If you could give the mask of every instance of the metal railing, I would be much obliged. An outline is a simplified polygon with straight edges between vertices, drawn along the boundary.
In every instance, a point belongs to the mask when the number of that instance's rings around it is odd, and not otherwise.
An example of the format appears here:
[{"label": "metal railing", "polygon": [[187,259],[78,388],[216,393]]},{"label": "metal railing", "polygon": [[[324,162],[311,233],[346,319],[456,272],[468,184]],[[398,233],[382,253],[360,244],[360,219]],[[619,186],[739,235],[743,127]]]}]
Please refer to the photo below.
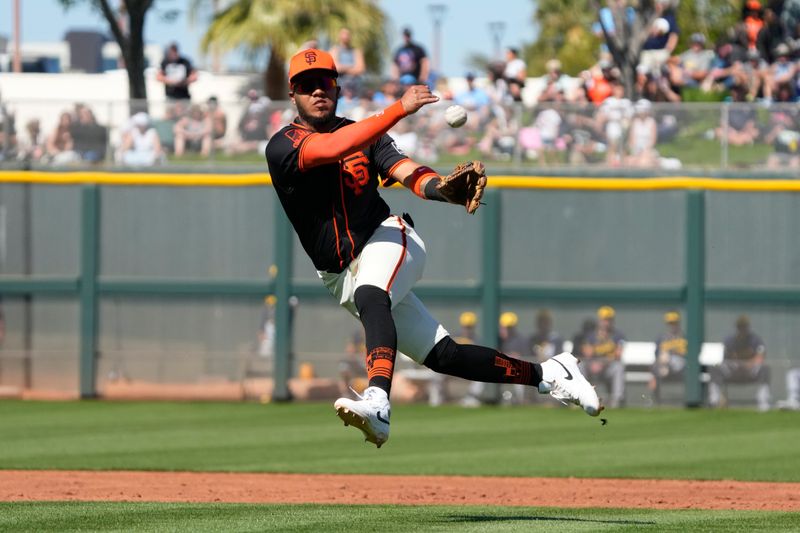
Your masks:
[{"label": "metal railing", "polygon": [[[731,103],[654,103],[650,105],[608,100],[602,106],[546,103],[532,108],[516,105],[492,105],[470,110],[468,123],[460,129],[449,129],[444,120],[444,108],[453,102],[445,100],[403,120],[390,132],[400,147],[416,160],[430,164],[448,166],[465,159],[480,158],[509,173],[585,174],[632,173],[644,174],[705,173],[733,174],[758,172],[795,177],[800,171],[800,112],[795,104]],[[201,127],[182,119],[196,106],[198,116],[209,116],[210,103],[131,102],[94,100],[87,103],[55,100],[48,102],[16,100],[4,102],[0,168],[69,169],[117,169],[132,168],[125,163],[124,140],[131,127],[130,109],[147,109],[150,127],[156,129],[164,151],[149,167],[160,171],[191,170],[201,171],[264,170],[263,149],[268,139],[296,115],[290,103],[259,100],[220,102],[215,106],[226,119],[226,130],[211,134],[210,123],[206,142],[201,139],[178,140],[191,134],[179,132]],[[47,149],[47,138],[54,134],[61,114],[77,116],[82,105],[92,110],[101,133],[76,129],[73,149]],[[363,99],[339,102],[339,114],[358,120],[382,107]]]}]

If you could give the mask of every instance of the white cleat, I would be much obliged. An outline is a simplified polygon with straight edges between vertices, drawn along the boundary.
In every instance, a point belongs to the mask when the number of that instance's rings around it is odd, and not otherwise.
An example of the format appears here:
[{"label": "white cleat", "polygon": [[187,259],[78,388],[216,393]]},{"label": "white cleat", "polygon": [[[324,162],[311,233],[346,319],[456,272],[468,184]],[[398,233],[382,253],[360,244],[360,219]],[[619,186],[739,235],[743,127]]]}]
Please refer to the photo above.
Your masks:
[{"label": "white cleat", "polygon": [[344,421],[345,426],[351,425],[361,430],[364,434],[366,441],[374,443],[379,448],[388,440],[390,427],[390,403],[386,392],[378,387],[368,387],[364,392],[363,396],[356,394],[361,399],[355,400],[347,398],[340,398],[333,404],[338,417]]},{"label": "white cleat", "polygon": [[581,406],[586,413],[591,416],[597,416],[605,408],[601,404],[594,388],[586,379],[578,368],[578,361],[571,353],[565,352],[548,359],[542,365],[543,380],[539,387],[541,393],[549,392],[551,396],[565,404],[572,403]]}]

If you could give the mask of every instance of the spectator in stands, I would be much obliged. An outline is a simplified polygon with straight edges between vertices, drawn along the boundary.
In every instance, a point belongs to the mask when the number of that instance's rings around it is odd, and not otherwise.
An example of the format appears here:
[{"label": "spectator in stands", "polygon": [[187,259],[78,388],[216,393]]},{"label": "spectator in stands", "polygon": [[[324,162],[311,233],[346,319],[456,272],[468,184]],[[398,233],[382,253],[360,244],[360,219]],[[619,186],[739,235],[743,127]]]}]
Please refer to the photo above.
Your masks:
[{"label": "spectator in stands", "polygon": [[581,165],[600,162],[605,159],[606,146],[605,141],[605,133],[602,126],[595,114],[595,106],[588,102],[585,91],[576,91],[576,98],[566,110],[564,124],[565,134],[564,138],[567,144],[568,156],[569,163],[573,165]]},{"label": "spectator in stands", "polygon": [[374,92],[371,100],[376,106],[385,107],[389,105],[398,99],[400,94],[400,87],[397,81],[391,79],[386,81],[381,85],[380,90]]},{"label": "spectator in stands", "polygon": [[259,96],[255,89],[250,89],[247,95],[248,103],[243,114],[238,123],[237,128],[240,140],[228,148],[233,153],[242,153],[259,151],[260,147],[265,144],[269,137],[269,121],[268,108],[269,100]]},{"label": "spectator in stands", "polygon": [[582,354],[586,359],[587,377],[591,382],[604,382],[611,396],[608,406],[612,408],[619,407],[624,403],[625,383],[624,365],[621,358],[625,337],[615,326],[615,310],[609,306],[601,306],[597,312],[598,321],[596,329],[589,334],[582,346]]},{"label": "spectator in stands", "polygon": [[746,100],[750,102],[758,100],[772,101],[772,88],[769,75],[769,67],[766,62],[762,59],[757,49],[751,49],[747,51],[747,62],[737,63],[734,72],[735,83],[747,88]]},{"label": "spectator in stands", "polygon": [[547,309],[541,309],[537,314],[535,320],[535,333],[530,337],[528,347],[528,353],[536,362],[540,363],[558,354],[563,352],[564,340],[558,332],[554,331],[552,313]]},{"label": "spectator in stands", "polygon": [[569,77],[562,73],[561,69],[562,67],[561,62],[557,59],[552,59],[547,61],[546,65],[547,73],[543,78],[545,86],[538,98],[539,103],[557,100],[559,92],[563,95],[567,93]]},{"label": "spectator in stands", "polygon": [[455,103],[461,105],[469,111],[477,115],[477,123],[484,121],[488,116],[489,112],[490,100],[488,93],[483,89],[475,85],[475,76],[471,71],[464,76],[467,83],[467,89],[456,94],[454,98]]},{"label": "spectator in stands", "polygon": [[506,50],[506,63],[504,69],[503,75],[508,85],[510,94],[514,101],[518,102],[522,100],[522,93],[527,77],[525,61],[519,55],[519,49],[511,47]]},{"label": "spectator in stands", "polygon": [[164,83],[166,97],[173,100],[178,99],[183,99],[190,100],[190,95],[189,86],[197,80],[198,74],[188,59],[180,55],[177,43],[172,43],[167,48],[164,58],[156,75],[157,80]]},{"label": "spectator in stands", "polygon": [[108,133],[106,128],[98,123],[93,112],[86,105],[80,105],[77,110],[77,120],[73,121],[70,126],[70,132],[74,145],[74,150],[83,161],[91,163],[100,163],[105,159],[107,150],[108,140]]},{"label": "spectator in stands", "polygon": [[17,134],[15,124],[16,123],[14,114],[7,109],[0,98],[0,161],[13,159],[17,155],[18,143]]},{"label": "spectator in stands", "polygon": [[791,94],[792,101],[795,96],[795,88],[794,79],[798,72],[798,67],[791,59],[788,45],[781,43],[775,50],[776,61],[771,65],[769,75],[772,85],[772,93],[778,93],[782,89],[788,88]]},{"label": "spectator in stands", "polygon": [[561,137],[563,120],[561,111],[556,104],[563,100],[563,93],[558,93],[557,99],[551,104],[546,104],[539,106],[539,111],[531,128],[522,128],[519,132],[519,143],[529,156],[535,156],[541,165],[546,165],[559,162],[559,151],[563,151],[566,147],[566,143]]},{"label": "spectator in stands", "polygon": [[[727,127],[721,126],[716,129],[715,135],[717,139],[726,138],[728,143],[735,146],[751,145],[754,144],[759,134],[759,130],[757,124],[757,113],[753,106],[747,105],[732,105],[728,113],[728,118]],[[747,87],[740,85],[734,85],[731,89],[731,93],[732,101],[738,103],[746,103]]]},{"label": "spectator in stands", "polygon": [[124,133],[121,149],[121,157],[122,163],[129,166],[144,167],[153,166],[160,163],[164,160],[164,155],[158,135],[151,123],[149,114],[140,112],[131,117],[131,127]]},{"label": "spectator in stands", "polygon": [[656,18],[651,26],[649,35],[644,44],[640,58],[640,64],[648,68],[652,71],[657,71],[664,65],[668,57],[673,53],[678,42],[679,32],[677,21],[671,0],[656,0],[655,5]]},{"label": "spectator in stands", "polygon": [[763,11],[760,0],[748,0],[744,3],[741,23],[737,25],[736,30],[737,36],[742,45],[748,50],[753,50],[757,49],[758,36],[764,26]]},{"label": "spectator in stands", "polygon": [[217,96],[211,96],[207,101],[207,115],[211,123],[212,149],[224,149],[224,140],[227,130],[227,115],[219,106]]},{"label": "spectator in stands", "polygon": [[164,153],[174,153],[175,145],[175,126],[188,112],[187,100],[176,100],[167,104],[165,115],[162,119],[151,120],[151,124],[157,133]]},{"label": "spectator in stands", "polygon": [[800,368],[794,368],[787,371],[786,377],[787,399],[777,402],[777,407],[781,409],[792,410],[800,410]]},{"label": "spectator in stands", "polygon": [[644,76],[644,83],[640,90],[641,97],[652,102],[670,102],[675,103],[681,101],[681,97],[673,88],[670,82],[669,72],[655,71],[657,72],[647,72]]},{"label": "spectator in stands", "polygon": [[333,58],[339,74],[339,85],[343,86],[348,84],[352,85],[356,93],[360,95],[361,89],[361,77],[365,71],[365,64],[363,51],[359,48],[352,46],[352,38],[350,30],[346,28],[342,28],[339,32],[337,44],[331,47],[329,52]]},{"label": "spectator in stands", "polygon": [[715,56],[714,52],[706,48],[706,37],[701,33],[693,33],[690,39],[690,47],[679,56],[682,73],[682,81],[684,87],[698,87],[708,75]]},{"label": "spectator in stands", "polygon": [[659,154],[656,149],[657,137],[657,124],[652,114],[652,105],[650,101],[645,99],[639,99],[634,106],[634,114],[630,123],[628,137],[628,151],[627,164],[636,167],[654,167],[658,165]]},{"label": "spectator in stands", "polygon": [[663,316],[667,329],[656,341],[656,357],[652,372],[652,376],[648,385],[653,399],[656,403],[660,403],[660,388],[662,383],[669,380],[676,380],[682,378],[685,366],[688,342],[681,327],[680,314],[676,311],[669,311]]},{"label": "spectator in stands", "polygon": [[175,126],[175,155],[179,157],[184,155],[186,151],[198,152],[205,157],[209,155],[211,148],[211,123],[200,105],[194,104],[190,106],[189,113],[178,121]]},{"label": "spectator in stands", "polygon": [[776,12],[776,6],[770,4],[765,7],[763,16],[764,24],[757,36],[756,45],[761,57],[770,65],[777,58],[774,54],[775,50],[779,44],[786,43],[789,39],[789,34],[784,22]]},{"label": "spectator in stands", "polygon": [[74,141],[71,134],[71,129],[73,121],[71,113],[65,111],[60,114],[58,122],[53,132],[48,136],[47,143],[47,154],[53,164],[58,165],[73,163],[79,160],[79,156],[74,150]]},{"label": "spectator in stands", "polygon": [[430,73],[429,59],[424,48],[418,44],[412,41],[412,32],[410,28],[405,28],[402,33],[403,37],[403,44],[396,50],[393,58],[392,71],[392,78],[397,81],[402,85],[412,85],[420,83],[426,83],[429,77]]},{"label": "spectator in stands", "polygon": [[777,108],[770,115],[770,121],[767,132],[764,138],[765,143],[773,145],[774,152],[768,156],[766,165],[769,169],[792,168],[800,168],[800,115],[794,106]]},{"label": "spectator in stands", "polygon": [[606,162],[611,166],[618,166],[623,162],[624,148],[624,140],[633,110],[633,104],[624,95],[624,87],[618,80],[612,83],[612,95],[605,99],[598,110],[597,117],[599,123],[605,132],[607,149],[606,154]]},{"label": "spectator in stands", "polygon": [[725,389],[728,383],[758,383],[756,398],[758,407],[762,411],[768,410],[770,406],[770,382],[769,367],[765,364],[766,348],[762,338],[752,331],[749,317],[742,315],[735,320],[736,332],[724,341],[724,358],[720,365],[712,367],[710,372],[711,380],[709,388],[709,403],[714,407],[723,407],[727,405],[727,395]]},{"label": "spectator in stands", "polygon": [[27,138],[20,146],[19,155],[20,159],[30,162],[37,162],[41,160],[46,153],[46,148],[45,139],[40,127],[40,120],[35,118],[29,120],[25,126]]},{"label": "spectator in stands", "polygon": [[732,75],[735,61],[739,59],[738,55],[735,51],[734,44],[727,39],[718,40],[715,50],[715,55],[708,74],[701,84],[701,88],[704,92],[719,91],[726,91],[733,85],[734,81]]},{"label": "spectator in stands", "polygon": [[612,64],[606,61],[602,61],[589,70],[583,71],[580,75],[583,87],[589,101],[596,105],[599,105],[613,93],[612,84],[614,81],[612,73]]}]

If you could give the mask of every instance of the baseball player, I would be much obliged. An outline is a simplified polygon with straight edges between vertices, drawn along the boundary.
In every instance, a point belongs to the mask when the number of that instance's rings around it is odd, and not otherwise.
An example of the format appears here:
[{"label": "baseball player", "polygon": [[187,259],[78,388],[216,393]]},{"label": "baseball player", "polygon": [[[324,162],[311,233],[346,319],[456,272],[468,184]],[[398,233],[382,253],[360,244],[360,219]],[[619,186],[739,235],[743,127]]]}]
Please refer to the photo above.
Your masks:
[{"label": "baseball player", "polygon": [[360,428],[367,440],[380,447],[389,438],[390,420],[389,397],[396,355],[399,351],[437,372],[477,381],[527,384],[564,402],[576,403],[594,417],[602,408],[595,391],[578,369],[577,360],[569,353],[560,354],[540,365],[512,358],[491,348],[457,343],[411,291],[422,275],[427,251],[409,216],[393,214],[378,192],[378,186],[399,183],[423,199],[459,204],[472,213],[478,208],[486,180],[480,161],[459,165],[450,176],[443,176],[400,153],[387,133],[398,121],[439,99],[425,85],[412,85],[399,100],[378,113],[356,123],[336,116],[338,72],[330,53],[310,48],[291,57],[289,71],[289,95],[299,115],[271,138],[266,149],[267,162],[276,193],[305,250],[313,262],[322,281],[339,303],[362,322],[365,332],[368,386],[358,400],[339,398],[334,405],[338,416],[347,424]]},{"label": "baseball player", "polygon": [[660,396],[661,384],[665,381],[682,377],[686,363],[686,354],[688,346],[688,342],[681,326],[681,317],[677,311],[670,311],[664,314],[664,321],[667,326],[667,331],[656,340],[656,358],[652,370],[652,377],[648,385],[654,401],[660,403]]}]

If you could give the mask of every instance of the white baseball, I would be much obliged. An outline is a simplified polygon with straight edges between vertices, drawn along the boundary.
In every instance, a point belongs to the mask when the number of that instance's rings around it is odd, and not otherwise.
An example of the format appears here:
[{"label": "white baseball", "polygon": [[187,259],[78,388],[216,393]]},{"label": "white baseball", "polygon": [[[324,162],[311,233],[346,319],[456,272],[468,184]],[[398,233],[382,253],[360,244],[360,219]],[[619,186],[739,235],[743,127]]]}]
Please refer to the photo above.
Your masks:
[{"label": "white baseball", "polygon": [[445,118],[450,127],[457,128],[463,126],[467,120],[467,113],[464,107],[457,105],[450,105],[445,111]]}]

